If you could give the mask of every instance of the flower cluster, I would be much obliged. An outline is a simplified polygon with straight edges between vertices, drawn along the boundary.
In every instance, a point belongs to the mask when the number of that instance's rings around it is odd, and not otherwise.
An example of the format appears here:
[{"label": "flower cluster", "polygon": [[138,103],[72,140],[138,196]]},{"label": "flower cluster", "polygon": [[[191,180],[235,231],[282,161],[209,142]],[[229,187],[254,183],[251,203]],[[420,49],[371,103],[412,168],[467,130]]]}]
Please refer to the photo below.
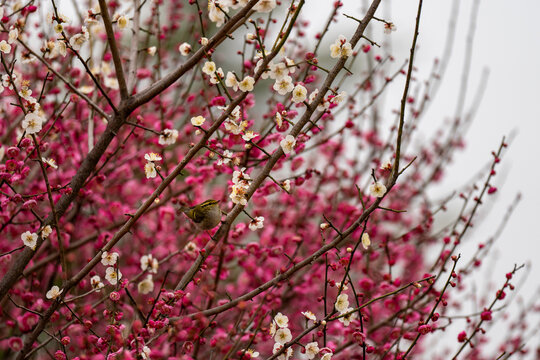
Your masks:
[{"label": "flower cluster", "polygon": [[[511,305],[515,268],[496,291],[479,295],[478,313],[467,314],[469,322],[453,321],[470,288],[470,277],[489,255],[492,243],[480,244],[470,263],[458,262],[463,243],[477,240],[465,236],[480,210],[502,190],[495,181],[505,144],[493,153],[492,166],[483,180],[451,195],[433,197],[430,186],[441,179],[454,151],[461,147],[465,121],[458,118],[449,134],[417,143],[415,132],[441,78],[436,67],[426,79],[414,62],[412,74],[391,55],[381,30],[395,31],[392,21],[365,16],[369,24],[348,21],[347,35],[379,21],[380,29],[362,37],[329,39],[324,35],[335,32],[335,21],[310,23],[304,15],[310,1],[238,0],[172,1],[140,1],[138,7],[128,0],[109,1],[106,6],[68,11],[67,4],[30,1],[2,1],[0,16],[2,21],[0,87],[0,297],[0,353],[6,357],[155,359],[222,358],[345,359],[366,355],[373,359],[422,357],[424,339],[443,338],[445,343],[481,358],[494,358],[485,342],[489,328]],[[390,109],[377,99],[390,85],[410,83],[402,121],[395,122]],[[501,352],[517,353],[525,339],[520,330],[529,316],[522,316],[509,326]],[[342,1],[323,3],[320,8],[341,22]],[[465,203],[458,214],[438,198]],[[454,327],[458,336],[448,340],[440,330]],[[218,230],[205,223],[210,216],[218,222],[225,218]],[[438,228],[442,216],[453,225]],[[528,315],[536,312],[536,305],[526,309]],[[62,11],[78,15],[70,20]]]},{"label": "flower cluster", "polygon": [[[240,170],[234,170],[233,175],[232,183],[233,183],[231,192],[230,197],[233,203],[238,204],[244,206],[247,204],[247,192],[249,188],[251,179],[249,175],[245,173],[245,167]],[[261,226],[264,219],[260,220]]]}]

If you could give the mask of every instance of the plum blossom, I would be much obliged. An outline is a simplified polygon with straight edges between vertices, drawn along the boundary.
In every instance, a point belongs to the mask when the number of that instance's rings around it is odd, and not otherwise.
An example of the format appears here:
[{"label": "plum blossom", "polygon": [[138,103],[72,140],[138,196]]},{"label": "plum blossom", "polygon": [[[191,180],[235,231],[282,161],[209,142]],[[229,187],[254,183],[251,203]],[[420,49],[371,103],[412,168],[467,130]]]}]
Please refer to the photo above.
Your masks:
[{"label": "plum blossom", "polygon": [[54,285],[46,294],[47,299],[55,300],[53,299],[55,299],[62,294],[63,290],[64,289],[60,289],[58,286]]},{"label": "plum blossom", "polygon": [[239,204],[245,206],[247,203],[247,191],[249,187],[249,183],[251,179],[249,175],[244,172],[245,168],[243,168],[239,171],[237,170],[233,172],[233,176],[232,183],[233,181],[232,191],[230,197],[234,204]]},{"label": "plum blossom", "polygon": [[317,342],[311,342],[305,345],[305,352],[308,359],[312,359],[318,354],[320,350]]},{"label": "plum blossom", "polygon": [[0,51],[5,54],[9,54],[11,51],[11,45],[7,42],[5,40],[1,40],[0,43]]},{"label": "plum blossom", "polygon": [[226,13],[228,13],[229,9],[227,5],[224,1],[212,0],[208,0],[208,14],[210,21],[214,22],[218,28],[225,22],[226,17]]},{"label": "plum blossom", "polygon": [[321,360],[331,360],[331,359],[333,355],[333,353],[331,352],[327,352],[329,353],[325,353],[320,359]]},{"label": "plum blossom", "polygon": [[48,166],[54,169],[58,169],[58,165],[57,165],[55,160],[51,158],[46,158],[42,157],[42,162]]},{"label": "plum blossom", "polygon": [[250,356],[248,357],[251,359],[259,357],[260,353],[252,349],[243,350],[245,349],[241,350],[246,352],[244,353]]},{"label": "plum blossom", "polygon": [[290,329],[286,328],[279,328],[276,332],[274,339],[277,343],[282,344],[284,344],[292,340],[292,335]]},{"label": "plum blossom", "polygon": [[178,49],[181,55],[183,56],[187,56],[191,52],[192,48],[190,44],[185,42],[181,44]]},{"label": "plum blossom", "polygon": [[202,69],[202,72],[208,75],[212,75],[217,70],[216,65],[215,63],[211,61],[206,61]]},{"label": "plum blossom", "polygon": [[283,189],[288,192],[291,190],[291,182],[288,178],[287,180],[285,180],[282,184]]},{"label": "plum blossom", "polygon": [[276,80],[273,86],[273,89],[279,93],[281,95],[285,95],[290,92],[294,89],[294,86],[292,82],[292,78],[290,76],[286,76],[284,77]]},{"label": "plum blossom", "polygon": [[149,360],[150,358],[151,349],[147,346],[145,346],[147,345],[143,346],[141,353],[139,354],[143,360]]},{"label": "plum blossom", "polygon": [[259,134],[258,134],[253,131],[249,130],[250,131],[247,131],[243,134],[242,139],[247,142],[248,142],[255,138],[259,136]]},{"label": "plum blossom", "polygon": [[116,285],[119,279],[120,280],[122,278],[122,274],[119,269],[117,269],[113,267],[108,267],[106,270],[106,274],[105,279],[112,285]]},{"label": "plum blossom", "polygon": [[299,84],[294,87],[292,94],[292,101],[295,103],[300,103],[306,100],[307,96],[307,90],[303,85]]},{"label": "plum blossom", "polygon": [[310,311],[304,311],[306,312],[301,312],[301,314],[309,320],[315,321],[317,320],[315,314]]},{"label": "plum blossom", "polygon": [[264,13],[267,13],[273,10],[276,6],[276,0],[261,0],[252,8],[256,11]]},{"label": "plum blossom", "polygon": [[35,250],[37,243],[38,235],[35,233],[31,233],[30,231],[26,231],[21,235],[21,239],[22,239],[24,245],[29,247],[33,250]]},{"label": "plum blossom", "polygon": [[125,29],[129,24],[129,19],[124,15],[120,15],[116,14],[114,18],[117,24],[120,29]]},{"label": "plum blossom", "polygon": [[385,22],[384,27],[384,33],[386,34],[390,34],[398,29],[396,27],[392,22]]},{"label": "plum blossom", "polygon": [[157,172],[155,164],[152,162],[147,162],[144,167],[145,174],[147,179],[154,178],[157,176]]},{"label": "plum blossom", "polygon": [[207,120],[204,117],[199,115],[200,116],[193,117],[191,118],[191,122],[193,126],[199,127]]},{"label": "plum blossom", "polygon": [[152,153],[148,153],[144,155],[145,160],[152,162],[161,161],[162,159],[161,155],[160,155],[156,153],[150,152]]},{"label": "plum blossom", "polygon": [[284,328],[288,327],[288,324],[289,320],[287,316],[282,314],[280,311],[279,313],[275,315],[274,320],[276,324],[279,328]]},{"label": "plum blossom", "polygon": [[151,274],[148,274],[146,278],[140,282],[138,283],[137,288],[139,293],[143,294],[147,294],[153,291],[154,290],[154,286],[153,277]]},{"label": "plum blossom", "polygon": [[260,216],[259,216],[249,223],[249,228],[251,231],[255,231],[258,229],[262,229],[264,226],[264,217]]},{"label": "plum blossom", "polygon": [[116,252],[114,252],[110,253],[106,251],[102,253],[101,260],[102,265],[107,266],[111,266],[115,265],[119,256],[120,255]]},{"label": "plum blossom", "polygon": [[228,71],[225,80],[225,85],[228,87],[232,87],[234,91],[237,91],[239,87],[239,83],[234,73]]},{"label": "plum blossom", "polygon": [[281,139],[280,145],[282,149],[285,154],[289,154],[294,148],[294,147],[296,144],[296,139],[291,135],[287,135],[282,141]]},{"label": "plum blossom", "polygon": [[145,272],[148,268],[148,272],[156,274],[159,266],[159,261],[155,258],[150,254],[146,255],[143,255],[140,260],[141,266],[141,270]]},{"label": "plum blossom", "polygon": [[228,164],[233,156],[233,153],[228,150],[225,150],[222,155],[223,156],[219,158],[217,162],[217,165],[224,165]]},{"label": "plum blossom", "polygon": [[286,64],[282,62],[275,64],[273,62],[269,62],[269,67],[270,71],[268,72],[268,76],[272,79],[276,80],[280,80],[284,78],[289,75],[289,69],[288,69]]},{"label": "plum blossom", "polygon": [[348,295],[343,293],[337,297],[335,305],[335,309],[340,313],[343,313],[349,306],[349,304]]},{"label": "plum blossom", "polygon": [[39,132],[42,128],[42,124],[44,121],[43,117],[42,117],[38,114],[34,112],[30,112],[25,115],[25,117],[22,122],[22,127],[26,132],[28,134],[35,134]]},{"label": "plum blossom", "polygon": [[356,312],[352,312],[354,309],[350,307],[348,307],[342,312],[340,313],[343,314],[348,313],[348,315],[341,317],[338,320],[343,323],[344,326],[348,326],[356,317],[357,313]]},{"label": "plum blossom", "polygon": [[255,82],[254,78],[250,76],[246,76],[238,85],[238,88],[243,92],[248,92],[253,90],[254,86],[254,82]]},{"label": "plum blossom", "polygon": [[[285,351],[284,353],[279,356],[278,355],[278,360],[288,360],[293,355],[293,351],[291,347],[288,347]],[[283,348],[283,344],[276,342],[274,345],[273,350],[273,354],[275,354]]]},{"label": "plum blossom", "polygon": [[386,194],[387,189],[386,189],[385,185],[379,182],[375,182],[370,185],[369,190],[370,194],[375,197],[381,198],[382,197]]},{"label": "plum blossom", "polygon": [[347,41],[346,37],[342,35],[339,35],[338,39],[332,44],[331,43],[330,49],[331,51],[330,56],[333,58],[348,57],[352,55],[353,53],[351,44]]},{"label": "plum blossom", "polygon": [[159,144],[162,145],[166,146],[171,145],[175,143],[178,137],[178,131],[175,129],[164,129],[159,137]]},{"label": "plum blossom", "polygon": [[94,275],[90,280],[91,285],[93,289],[97,292],[99,292],[102,287],[103,289],[104,285],[99,275]]},{"label": "plum blossom", "polygon": [[211,74],[210,75],[210,83],[215,84],[217,84],[221,81],[219,80],[224,78],[224,73],[221,67]]},{"label": "plum blossom", "polygon": [[71,47],[76,51],[80,50],[82,46],[89,38],[89,34],[87,29],[84,25],[82,28],[82,32],[75,35],[70,38],[69,42]]},{"label": "plum blossom", "polygon": [[11,44],[15,42],[18,38],[19,36],[19,32],[17,28],[11,28],[9,32],[8,39],[8,43]]},{"label": "plum blossom", "polygon": [[47,239],[52,232],[52,227],[50,225],[46,225],[43,229],[41,233],[42,237]]},{"label": "plum blossom", "polygon": [[369,234],[365,232],[364,234],[363,232],[361,239],[363,248],[367,250],[371,244],[371,242]]}]

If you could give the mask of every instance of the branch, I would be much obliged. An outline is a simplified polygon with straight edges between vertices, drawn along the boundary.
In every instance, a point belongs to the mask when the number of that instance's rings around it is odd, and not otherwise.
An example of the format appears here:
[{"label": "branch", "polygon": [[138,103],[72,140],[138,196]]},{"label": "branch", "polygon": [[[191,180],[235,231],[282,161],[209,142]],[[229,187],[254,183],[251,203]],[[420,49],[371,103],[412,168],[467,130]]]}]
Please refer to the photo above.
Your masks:
[{"label": "branch", "polygon": [[111,19],[107,7],[106,0],[99,0],[99,3],[104,24],[107,36],[107,41],[110,47],[114,64],[115,65],[116,75],[119,84],[119,88],[122,99],[126,99],[128,95],[127,87],[122,66],[122,62],[114,35],[114,31],[112,25]]}]

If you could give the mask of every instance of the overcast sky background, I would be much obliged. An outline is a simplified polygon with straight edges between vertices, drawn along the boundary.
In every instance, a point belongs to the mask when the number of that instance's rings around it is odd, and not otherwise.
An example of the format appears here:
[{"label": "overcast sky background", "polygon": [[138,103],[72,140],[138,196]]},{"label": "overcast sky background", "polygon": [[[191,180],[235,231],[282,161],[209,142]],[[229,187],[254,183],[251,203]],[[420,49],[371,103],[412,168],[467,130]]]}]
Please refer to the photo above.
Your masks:
[{"label": "overcast sky background", "polygon": [[[495,196],[489,196],[485,201],[491,203],[492,208],[467,236],[474,237],[474,246],[464,245],[460,250],[466,260],[475,251],[478,242],[487,240],[497,228],[517,193],[522,193],[522,199],[496,244],[496,250],[490,253],[492,266],[484,265],[483,270],[475,280],[478,287],[483,289],[487,278],[499,286],[505,281],[504,274],[512,270],[514,264],[532,264],[531,273],[519,293],[526,299],[533,297],[540,286],[538,278],[540,267],[537,258],[540,253],[540,240],[535,225],[539,223],[540,192],[536,160],[540,154],[540,34],[537,17],[540,12],[540,0],[511,1],[501,0],[482,0],[477,19],[466,109],[470,106],[484,68],[489,68],[489,79],[483,99],[465,139],[466,149],[457,153],[441,184],[434,189],[433,194],[446,194],[452,189],[460,187],[492,159],[490,152],[498,148],[503,136],[515,135],[507,150],[503,153],[502,162],[497,168],[498,175],[492,183],[499,189]],[[421,123],[421,131],[427,135],[454,114],[464,58],[466,40],[473,1],[467,0],[460,3],[454,49],[439,93]],[[433,59],[442,56],[453,2],[446,0],[424,0],[415,66],[424,74],[431,69]],[[410,0],[383,1],[383,5],[375,16],[394,22],[398,30],[392,34],[392,52],[398,65],[408,57],[414,28],[418,2]],[[306,10],[315,29],[327,18],[333,2],[326,0],[306,0]],[[340,32],[350,37],[355,25],[345,26],[347,19],[340,17],[341,27],[336,27],[328,34],[328,41],[335,39]],[[341,0],[346,4],[342,13],[363,17],[358,4],[363,2],[355,0]],[[386,97],[387,110],[398,108],[402,86]],[[372,34],[378,41],[384,39],[380,23],[373,22]],[[539,346],[538,333],[531,343]],[[505,333],[496,331],[495,338]],[[525,271],[521,271],[518,278],[523,278]],[[518,306],[514,302],[513,309],[517,312]]]}]

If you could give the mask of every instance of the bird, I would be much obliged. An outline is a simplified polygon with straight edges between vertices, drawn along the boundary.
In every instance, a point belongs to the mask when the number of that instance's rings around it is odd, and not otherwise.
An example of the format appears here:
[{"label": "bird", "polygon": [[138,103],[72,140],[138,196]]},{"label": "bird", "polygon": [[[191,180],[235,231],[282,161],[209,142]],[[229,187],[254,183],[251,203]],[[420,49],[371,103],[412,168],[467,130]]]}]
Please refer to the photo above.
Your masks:
[{"label": "bird", "polygon": [[220,223],[221,219],[222,212],[218,205],[219,200],[208,199],[208,200],[196,205],[189,208],[181,208],[180,210],[189,218],[202,230],[209,230],[215,227]]}]

